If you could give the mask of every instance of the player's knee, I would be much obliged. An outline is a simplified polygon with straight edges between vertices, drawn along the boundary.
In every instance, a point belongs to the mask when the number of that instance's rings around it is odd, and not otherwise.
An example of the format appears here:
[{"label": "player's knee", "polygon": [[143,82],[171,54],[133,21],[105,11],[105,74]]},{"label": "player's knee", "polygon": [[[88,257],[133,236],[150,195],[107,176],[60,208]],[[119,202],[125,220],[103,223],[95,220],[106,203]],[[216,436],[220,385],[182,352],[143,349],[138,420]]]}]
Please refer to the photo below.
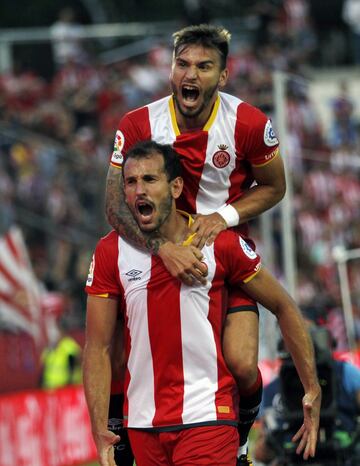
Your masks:
[{"label": "player's knee", "polygon": [[231,373],[238,383],[246,387],[251,386],[256,380],[258,371],[257,366],[257,362],[254,358],[250,357],[238,358],[228,357],[226,362]]}]

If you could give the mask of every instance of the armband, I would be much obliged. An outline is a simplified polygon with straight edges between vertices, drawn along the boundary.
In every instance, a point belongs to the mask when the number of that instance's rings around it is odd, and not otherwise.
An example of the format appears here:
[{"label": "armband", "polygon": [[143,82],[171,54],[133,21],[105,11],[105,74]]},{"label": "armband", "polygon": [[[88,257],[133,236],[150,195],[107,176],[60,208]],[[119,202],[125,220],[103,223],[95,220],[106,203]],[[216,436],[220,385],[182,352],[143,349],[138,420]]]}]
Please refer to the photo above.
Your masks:
[{"label": "armband", "polygon": [[216,212],[221,215],[225,221],[228,227],[233,227],[238,225],[240,220],[240,217],[237,211],[232,205],[229,204],[221,208]]}]

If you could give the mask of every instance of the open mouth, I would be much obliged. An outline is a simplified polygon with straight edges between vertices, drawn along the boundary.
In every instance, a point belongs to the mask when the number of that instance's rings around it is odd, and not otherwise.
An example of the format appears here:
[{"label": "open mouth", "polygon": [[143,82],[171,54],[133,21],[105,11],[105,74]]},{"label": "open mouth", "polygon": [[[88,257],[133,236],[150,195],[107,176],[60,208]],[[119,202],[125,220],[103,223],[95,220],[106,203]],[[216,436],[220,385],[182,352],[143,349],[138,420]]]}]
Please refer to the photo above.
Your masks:
[{"label": "open mouth", "polygon": [[195,102],[198,98],[200,94],[200,93],[199,89],[193,86],[187,85],[183,85],[181,89],[182,91],[182,97],[184,101],[189,102]]},{"label": "open mouth", "polygon": [[154,211],[154,207],[153,204],[148,201],[142,200],[140,200],[136,202],[136,209],[140,216],[144,218],[148,218],[151,217]]}]

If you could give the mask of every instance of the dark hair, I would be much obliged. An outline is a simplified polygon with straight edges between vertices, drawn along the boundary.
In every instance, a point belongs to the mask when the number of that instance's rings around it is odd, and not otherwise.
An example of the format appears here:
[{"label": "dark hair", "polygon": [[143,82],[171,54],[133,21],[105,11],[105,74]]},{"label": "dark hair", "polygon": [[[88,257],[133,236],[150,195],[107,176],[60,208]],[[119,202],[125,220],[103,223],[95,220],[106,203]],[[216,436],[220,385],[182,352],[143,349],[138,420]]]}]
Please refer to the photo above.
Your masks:
[{"label": "dark hair", "polygon": [[216,49],[220,55],[222,68],[225,70],[231,36],[230,32],[223,27],[205,24],[196,25],[188,26],[178,31],[173,34],[174,42],[174,56],[176,57],[180,51],[187,46],[194,44],[201,45],[206,48]]},{"label": "dark hair", "polygon": [[125,160],[123,164],[123,174],[126,163],[129,159],[135,159],[150,158],[154,153],[158,153],[162,155],[164,160],[164,172],[166,173],[168,181],[171,181],[177,177],[182,176],[181,167],[179,156],[175,150],[169,145],[160,144],[150,140],[139,142],[132,146],[127,152]]}]

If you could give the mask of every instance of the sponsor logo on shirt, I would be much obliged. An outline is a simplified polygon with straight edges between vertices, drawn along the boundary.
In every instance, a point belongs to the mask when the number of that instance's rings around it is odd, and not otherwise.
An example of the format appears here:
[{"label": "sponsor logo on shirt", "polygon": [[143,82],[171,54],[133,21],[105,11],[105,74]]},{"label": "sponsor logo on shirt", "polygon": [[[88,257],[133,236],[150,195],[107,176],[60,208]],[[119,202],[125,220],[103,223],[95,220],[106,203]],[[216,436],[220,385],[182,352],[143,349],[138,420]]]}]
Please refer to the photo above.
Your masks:
[{"label": "sponsor logo on shirt", "polygon": [[239,238],[241,247],[243,251],[248,258],[253,259],[257,258],[257,254],[256,253],[240,236]]},{"label": "sponsor logo on shirt", "polygon": [[264,143],[269,147],[271,147],[277,145],[279,142],[272,127],[271,121],[269,120],[268,120],[265,126],[264,133]]},{"label": "sponsor logo on shirt", "polygon": [[113,154],[112,152],[111,162],[122,165],[123,161],[123,157],[122,152],[121,152],[124,146],[125,140],[125,138],[123,134],[120,130],[117,130],[116,133],[114,143]]},{"label": "sponsor logo on shirt", "polygon": [[274,151],[269,154],[265,155],[265,159],[266,161],[270,160],[276,156],[279,152],[279,148],[276,148]]},{"label": "sponsor logo on shirt", "polygon": [[129,283],[131,281],[141,280],[142,277],[140,276],[139,275],[143,272],[135,269],[133,269],[129,271],[124,274],[128,277],[129,277],[128,279]]},{"label": "sponsor logo on shirt", "polygon": [[92,286],[94,276],[95,262],[95,258],[93,254],[92,259],[92,260],[90,264],[89,269],[86,285],[88,286]]},{"label": "sponsor logo on shirt", "polygon": [[223,168],[227,166],[229,164],[230,160],[230,154],[227,152],[228,146],[224,144],[220,144],[219,146],[218,144],[219,151],[215,152],[212,159],[213,163],[216,168]]}]

